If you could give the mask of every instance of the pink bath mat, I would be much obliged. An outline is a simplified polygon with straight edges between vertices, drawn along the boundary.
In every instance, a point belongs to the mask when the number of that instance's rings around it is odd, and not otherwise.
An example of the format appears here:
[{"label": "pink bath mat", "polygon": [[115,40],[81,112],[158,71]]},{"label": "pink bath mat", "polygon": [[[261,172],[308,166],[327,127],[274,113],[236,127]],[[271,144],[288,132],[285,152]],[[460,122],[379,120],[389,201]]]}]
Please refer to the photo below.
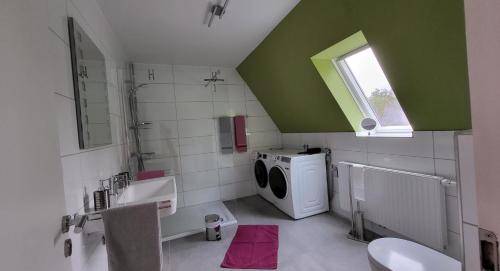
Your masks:
[{"label": "pink bath mat", "polygon": [[277,265],[279,242],[279,229],[278,225],[239,225],[236,234],[232,241],[223,261],[221,267],[225,268],[244,269],[277,269]]}]

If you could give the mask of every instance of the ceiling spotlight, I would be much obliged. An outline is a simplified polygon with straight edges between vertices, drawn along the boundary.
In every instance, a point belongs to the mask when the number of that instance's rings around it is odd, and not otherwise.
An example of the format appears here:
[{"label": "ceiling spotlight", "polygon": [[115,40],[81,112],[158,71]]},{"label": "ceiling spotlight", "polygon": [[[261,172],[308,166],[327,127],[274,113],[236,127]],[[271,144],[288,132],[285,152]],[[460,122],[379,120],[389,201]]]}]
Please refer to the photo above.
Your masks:
[{"label": "ceiling spotlight", "polygon": [[225,2],[223,6],[222,6],[219,4],[214,4],[210,9],[210,18],[208,23],[208,27],[211,27],[215,16],[219,16],[219,19],[222,19],[222,17],[225,13],[229,2],[229,0],[225,0]]}]

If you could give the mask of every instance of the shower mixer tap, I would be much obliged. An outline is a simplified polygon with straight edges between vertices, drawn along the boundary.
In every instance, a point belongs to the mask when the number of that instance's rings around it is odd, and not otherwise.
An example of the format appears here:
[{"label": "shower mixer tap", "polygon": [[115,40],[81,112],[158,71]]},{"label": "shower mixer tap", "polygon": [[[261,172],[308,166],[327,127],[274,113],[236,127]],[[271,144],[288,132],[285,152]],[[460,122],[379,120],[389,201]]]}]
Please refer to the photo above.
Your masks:
[{"label": "shower mixer tap", "polygon": [[215,71],[217,72],[212,72],[211,74],[211,78],[207,78],[203,80],[208,83],[205,84],[205,87],[207,87],[212,83],[214,88],[214,92],[216,92],[216,83],[219,82],[224,82],[224,79],[222,79],[218,78],[219,73],[220,75],[220,70]]}]

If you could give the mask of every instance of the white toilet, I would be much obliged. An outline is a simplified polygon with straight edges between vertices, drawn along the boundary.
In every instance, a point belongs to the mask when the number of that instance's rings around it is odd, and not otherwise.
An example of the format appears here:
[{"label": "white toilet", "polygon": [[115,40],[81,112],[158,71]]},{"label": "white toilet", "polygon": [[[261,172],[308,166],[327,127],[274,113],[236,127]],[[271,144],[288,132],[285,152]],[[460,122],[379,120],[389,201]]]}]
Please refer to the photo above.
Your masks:
[{"label": "white toilet", "polygon": [[394,238],[382,238],[372,241],[368,246],[368,256],[371,268],[372,271],[457,271],[461,271],[461,263],[458,261],[448,256],[426,247],[410,241]]}]

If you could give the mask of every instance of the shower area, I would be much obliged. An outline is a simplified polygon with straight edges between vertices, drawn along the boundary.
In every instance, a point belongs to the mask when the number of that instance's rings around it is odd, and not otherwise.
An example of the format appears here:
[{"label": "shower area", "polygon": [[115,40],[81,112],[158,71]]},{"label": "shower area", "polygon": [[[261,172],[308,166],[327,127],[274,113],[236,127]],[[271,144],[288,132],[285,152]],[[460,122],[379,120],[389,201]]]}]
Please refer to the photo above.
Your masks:
[{"label": "shower area", "polygon": [[163,242],[204,231],[205,224],[204,217],[209,214],[218,214],[223,220],[223,227],[238,223],[222,201],[254,194],[251,170],[251,151],[242,152],[222,150],[220,142],[221,136],[219,118],[231,118],[239,116],[247,117],[247,105],[255,103],[254,96],[250,94],[234,69],[204,67],[140,64],[129,64],[129,77],[127,90],[129,161],[131,175],[135,177],[135,181],[147,181],[148,177],[175,176],[177,189],[177,212],[173,215],[162,218],[162,228]]}]

